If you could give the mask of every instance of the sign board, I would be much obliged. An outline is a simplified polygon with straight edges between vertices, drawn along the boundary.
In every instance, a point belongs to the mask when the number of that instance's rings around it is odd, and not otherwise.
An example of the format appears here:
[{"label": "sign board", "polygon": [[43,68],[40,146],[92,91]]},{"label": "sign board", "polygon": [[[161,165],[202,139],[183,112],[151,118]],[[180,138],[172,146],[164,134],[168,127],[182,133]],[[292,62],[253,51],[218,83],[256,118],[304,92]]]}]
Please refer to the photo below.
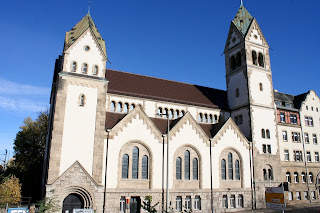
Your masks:
[{"label": "sign board", "polygon": [[29,211],[27,207],[21,207],[19,208],[10,208],[8,209],[8,213],[29,213]]},{"label": "sign board", "polygon": [[283,187],[266,187],[265,195],[266,199],[266,207],[270,209],[282,210],[283,212],[285,209],[285,205],[284,192]]},{"label": "sign board", "polygon": [[95,212],[91,209],[73,209],[73,213],[93,213]]}]

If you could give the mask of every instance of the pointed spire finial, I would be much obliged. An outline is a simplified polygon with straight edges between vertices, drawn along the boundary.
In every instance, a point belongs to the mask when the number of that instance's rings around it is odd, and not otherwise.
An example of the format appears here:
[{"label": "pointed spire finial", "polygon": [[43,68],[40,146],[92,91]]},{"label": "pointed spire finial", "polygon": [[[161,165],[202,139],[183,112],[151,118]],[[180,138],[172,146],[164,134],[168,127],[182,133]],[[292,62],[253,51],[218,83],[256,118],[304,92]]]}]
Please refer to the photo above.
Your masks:
[{"label": "pointed spire finial", "polygon": [[243,6],[243,0],[241,0],[241,6]]},{"label": "pointed spire finial", "polygon": [[90,11],[91,1],[89,1],[88,12],[89,15],[90,13]]}]

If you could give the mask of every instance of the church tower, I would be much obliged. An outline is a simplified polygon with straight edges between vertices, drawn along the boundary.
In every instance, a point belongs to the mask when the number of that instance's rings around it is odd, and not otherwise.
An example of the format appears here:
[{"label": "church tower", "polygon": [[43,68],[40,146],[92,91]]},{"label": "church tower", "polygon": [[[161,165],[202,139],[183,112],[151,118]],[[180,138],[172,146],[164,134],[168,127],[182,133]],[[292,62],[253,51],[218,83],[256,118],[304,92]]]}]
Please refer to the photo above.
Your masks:
[{"label": "church tower", "polygon": [[82,208],[91,208],[93,204],[92,198],[95,198],[95,208],[98,212],[102,212],[105,159],[105,145],[104,141],[105,133],[106,98],[108,82],[105,77],[106,64],[107,58],[105,43],[97,29],[89,13],[85,17],[70,30],[66,33],[63,52],[56,61],[51,95],[50,126],[45,157],[45,170],[46,174],[43,181],[46,185],[47,196],[50,197],[52,192],[56,195],[60,195],[59,199],[84,199],[79,203],[83,204]]},{"label": "church tower", "polygon": [[[259,185],[269,184],[276,180],[281,180],[279,162],[279,154],[276,117],[276,112],[274,102],[274,96],[268,44],[256,20],[247,10],[242,4],[231,24],[224,52],[225,56],[226,75],[228,102],[231,112],[231,116],[251,143],[252,141],[254,161],[254,178],[256,185],[256,189]],[[259,199],[259,194],[256,199]]]}]

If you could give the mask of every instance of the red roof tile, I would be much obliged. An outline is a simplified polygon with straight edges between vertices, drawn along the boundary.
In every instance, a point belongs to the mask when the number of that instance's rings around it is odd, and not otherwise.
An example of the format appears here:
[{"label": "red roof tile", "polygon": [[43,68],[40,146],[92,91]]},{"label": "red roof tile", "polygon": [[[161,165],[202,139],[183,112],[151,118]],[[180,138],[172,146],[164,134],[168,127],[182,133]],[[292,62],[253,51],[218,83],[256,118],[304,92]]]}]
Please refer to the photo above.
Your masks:
[{"label": "red roof tile", "polygon": [[108,89],[108,93],[118,94],[164,101],[207,107],[215,108],[227,109],[227,95],[226,91],[190,84],[178,82],[162,79],[146,76],[129,73],[106,69],[106,78],[109,82]]}]

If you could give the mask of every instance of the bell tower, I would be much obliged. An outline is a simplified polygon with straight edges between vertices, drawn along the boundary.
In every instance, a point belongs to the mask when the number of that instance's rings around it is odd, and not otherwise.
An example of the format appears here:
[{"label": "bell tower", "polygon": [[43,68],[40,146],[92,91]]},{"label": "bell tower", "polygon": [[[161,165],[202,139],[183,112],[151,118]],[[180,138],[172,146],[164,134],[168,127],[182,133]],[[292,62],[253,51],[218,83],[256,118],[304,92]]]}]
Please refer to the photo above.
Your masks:
[{"label": "bell tower", "polygon": [[225,56],[226,76],[228,102],[231,112],[231,116],[254,147],[253,156],[254,154],[254,174],[255,180],[260,182],[276,180],[281,180],[280,175],[278,142],[276,116],[276,111],[274,103],[274,96],[268,44],[256,20],[242,4],[231,24],[224,52]]}]

